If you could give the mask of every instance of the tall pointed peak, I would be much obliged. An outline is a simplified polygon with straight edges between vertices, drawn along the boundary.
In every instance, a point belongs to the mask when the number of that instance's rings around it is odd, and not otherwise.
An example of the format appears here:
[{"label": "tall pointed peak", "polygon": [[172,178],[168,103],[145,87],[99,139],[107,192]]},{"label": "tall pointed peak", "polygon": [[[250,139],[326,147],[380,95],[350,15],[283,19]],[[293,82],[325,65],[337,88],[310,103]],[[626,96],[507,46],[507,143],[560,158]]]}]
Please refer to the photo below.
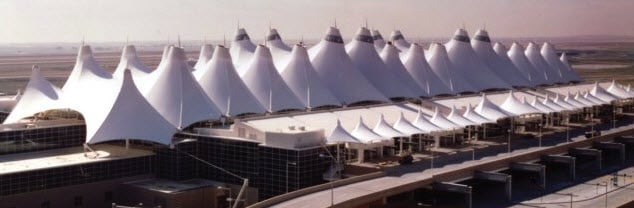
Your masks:
[{"label": "tall pointed peak", "polygon": [[293,46],[291,54],[292,58],[298,58],[307,59],[309,58],[308,55],[307,49],[303,46],[299,44],[297,44]]},{"label": "tall pointed peak", "polygon": [[229,50],[225,47],[221,45],[217,45],[214,51],[212,58],[212,60],[217,58],[220,59],[231,59],[231,56]]},{"label": "tall pointed peak", "polygon": [[123,50],[123,52],[122,56],[124,57],[128,57],[132,58],[137,57],[137,53],[136,49],[134,45],[126,45]]},{"label": "tall pointed peak", "polygon": [[470,41],[469,35],[465,29],[459,28],[459,30],[458,28],[454,34],[453,39],[457,41],[469,43]]},{"label": "tall pointed peak", "polygon": [[268,47],[264,45],[258,45],[255,51],[255,57],[270,58],[272,58],[272,56]]},{"label": "tall pointed peak", "polygon": [[170,60],[174,60],[183,61],[187,60],[185,52],[183,48],[179,47],[171,47],[168,56]]},{"label": "tall pointed peak", "polygon": [[405,39],[400,30],[394,30],[391,35],[390,38],[393,41],[404,39]]},{"label": "tall pointed peak", "polygon": [[374,40],[370,32],[367,28],[363,27],[360,27],[357,31],[355,38],[356,41],[358,41],[373,44],[374,42]]},{"label": "tall pointed peak", "polygon": [[382,34],[381,34],[379,30],[373,30],[371,31],[371,35],[372,35],[374,40],[376,41],[377,40],[383,40]]},{"label": "tall pointed peak", "polygon": [[491,41],[488,32],[485,30],[481,29],[475,32],[474,39],[479,41],[486,42],[490,43]]},{"label": "tall pointed peak", "polygon": [[81,58],[89,56],[92,57],[93,55],[93,53],[91,47],[88,45],[82,45],[79,50],[78,57],[83,57]]}]

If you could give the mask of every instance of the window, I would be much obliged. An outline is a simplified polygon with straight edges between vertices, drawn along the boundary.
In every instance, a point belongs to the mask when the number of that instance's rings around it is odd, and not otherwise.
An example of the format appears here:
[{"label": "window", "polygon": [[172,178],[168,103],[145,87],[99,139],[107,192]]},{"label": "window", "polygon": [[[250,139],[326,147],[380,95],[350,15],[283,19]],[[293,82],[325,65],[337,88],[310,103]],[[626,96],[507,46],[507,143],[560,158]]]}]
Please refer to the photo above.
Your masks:
[{"label": "window", "polygon": [[75,196],[74,199],[74,206],[77,207],[81,207],[83,203],[83,197],[81,196]]},{"label": "window", "polygon": [[112,191],[108,191],[104,193],[104,201],[107,202],[112,202],[113,200],[113,193]]},{"label": "window", "polygon": [[50,208],[50,202],[48,201],[44,201],[46,202],[42,202],[40,207],[43,208]]}]

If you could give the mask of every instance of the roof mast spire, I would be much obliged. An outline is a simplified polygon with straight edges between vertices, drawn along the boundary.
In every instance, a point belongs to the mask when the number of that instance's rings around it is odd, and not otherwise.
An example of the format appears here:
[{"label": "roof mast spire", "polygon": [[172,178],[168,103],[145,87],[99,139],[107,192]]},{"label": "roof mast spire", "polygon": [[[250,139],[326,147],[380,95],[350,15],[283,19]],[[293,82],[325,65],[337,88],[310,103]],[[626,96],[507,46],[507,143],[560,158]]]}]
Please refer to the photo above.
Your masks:
[{"label": "roof mast spire", "polygon": [[365,28],[368,29],[368,20],[366,16],[365,21]]},{"label": "roof mast spire", "polygon": [[126,45],[129,45],[129,35],[130,34],[126,35]]},{"label": "roof mast spire", "polygon": [[178,40],[177,38],[178,42],[178,44],[177,42],[179,49],[181,47],[181,43],[180,34],[177,36]]},{"label": "roof mast spire", "polygon": [[334,18],[334,27],[337,28],[337,20],[338,19]]}]

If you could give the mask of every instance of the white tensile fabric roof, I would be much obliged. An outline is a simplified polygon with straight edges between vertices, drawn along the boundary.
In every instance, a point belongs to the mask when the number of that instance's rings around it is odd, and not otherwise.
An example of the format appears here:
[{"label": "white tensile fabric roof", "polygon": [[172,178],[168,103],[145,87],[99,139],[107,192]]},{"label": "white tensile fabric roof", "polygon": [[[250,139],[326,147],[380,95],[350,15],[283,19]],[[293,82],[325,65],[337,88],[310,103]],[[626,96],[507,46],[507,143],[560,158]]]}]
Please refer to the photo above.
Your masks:
[{"label": "white tensile fabric roof", "polygon": [[466,109],[462,116],[476,123],[482,124],[487,123],[495,123],[495,121],[489,119],[484,117],[476,112],[475,111],[474,107],[470,104],[469,103],[466,107]]},{"label": "white tensile fabric roof", "polygon": [[483,62],[476,54],[471,46],[469,37],[466,31],[462,29],[458,29],[455,33],[453,38],[446,44],[447,52],[449,59],[452,63],[456,72],[457,73],[461,73],[466,79],[470,80],[470,84],[478,90],[510,88],[511,86],[499,77],[487,66]]},{"label": "white tensile fabric roof", "polygon": [[[157,68],[161,68],[165,64],[169,54],[171,47],[173,47],[173,45],[165,45],[163,49],[161,59],[157,67]],[[136,83],[137,87],[141,87],[138,89],[142,92],[144,92],[143,88],[142,87],[144,86],[139,86],[140,83]],[[150,85],[148,84],[143,84],[146,85]]]},{"label": "white tensile fabric roof", "polygon": [[564,109],[554,109],[550,107],[545,105],[541,102],[539,100],[537,96],[538,95],[535,95],[533,101],[529,103],[533,108],[537,109],[542,112],[547,113],[560,112],[558,111],[566,110]]},{"label": "white tensile fabric roof", "polygon": [[193,68],[196,71],[198,71],[204,68],[207,63],[211,60],[214,52],[213,50],[214,50],[213,46],[210,44],[204,44],[203,46],[202,44],[200,51],[199,56]]},{"label": "white tensile fabric roof", "polygon": [[133,78],[137,83],[141,83],[143,78],[148,75],[153,71],[143,63],[142,63],[137,54],[135,46],[131,45],[128,45],[123,48],[123,50],[120,61],[116,69],[113,74],[114,77],[122,77],[125,70],[128,69],[131,71]]},{"label": "white tensile fabric roof", "polygon": [[633,97],[632,93],[627,92],[623,87],[618,84],[617,84],[615,80],[612,80],[612,82],[610,86],[608,87],[607,92],[611,93],[611,94],[616,96],[622,99],[631,98]]},{"label": "white tensile fabric roof", "polygon": [[470,81],[463,77],[464,74],[458,72],[453,65],[449,59],[447,52],[444,45],[435,43],[430,46],[429,53],[426,54],[427,61],[429,64],[432,70],[444,83],[454,94],[465,92],[476,92],[481,89],[476,88],[471,85]]},{"label": "white tensile fabric roof", "polygon": [[397,78],[396,73],[390,73],[392,72],[381,59],[374,47],[372,38],[369,31],[365,28],[361,27],[352,41],[346,45],[346,50],[352,62],[372,85],[378,89],[382,94],[390,98],[409,98],[416,97],[416,94]]},{"label": "white tensile fabric roof", "polygon": [[608,104],[609,102],[602,100],[594,96],[590,93],[588,92],[590,91],[586,91],[585,93],[584,91],[583,97],[587,99],[588,100],[592,101],[596,103],[603,104]]},{"label": "white tensile fabric roof", "polygon": [[566,83],[571,81],[569,76],[568,78],[563,70],[567,70],[566,68],[560,60],[555,51],[555,50],[554,46],[550,43],[549,42],[545,42],[542,46],[540,52],[542,56],[547,63],[553,71],[555,75],[559,76],[559,78],[562,82]]},{"label": "white tensile fabric roof", "polygon": [[395,30],[391,32],[390,39],[394,45],[395,46],[401,51],[406,51],[409,49],[410,45],[410,44],[405,38],[402,34],[400,30]]},{"label": "white tensile fabric roof", "polygon": [[33,115],[37,113],[52,109],[66,108],[67,106],[63,104],[61,90],[43,77],[38,66],[33,66],[32,73],[28,83],[20,99],[16,104],[11,112],[4,121],[5,124],[17,122],[22,119]]},{"label": "white tensile fabric roof", "polygon": [[306,107],[295,95],[284,81],[273,64],[272,56],[268,48],[263,45],[259,45],[254,54],[253,58],[249,64],[245,65],[246,70],[244,75],[242,77],[243,81],[260,103],[263,106],[270,112],[276,112],[281,110],[298,109],[303,109]]},{"label": "white tensile fabric roof", "polygon": [[388,44],[384,48],[380,55],[381,59],[385,64],[389,73],[394,74],[399,82],[404,83],[402,84],[406,86],[402,90],[406,89],[413,92],[414,97],[425,96],[429,96],[416,82],[409,74],[407,70],[401,61],[398,50],[394,45]]},{"label": "white tensile fabric roof", "polygon": [[271,28],[266,36],[266,46],[269,47],[271,53],[276,67],[281,73],[285,69],[290,57],[289,56],[291,52],[292,48],[284,42],[276,29]]},{"label": "white tensile fabric roof", "polygon": [[231,44],[230,49],[230,53],[235,67],[238,71],[238,73],[241,77],[245,73],[242,66],[249,63],[256,49],[256,45],[252,43],[249,36],[244,28],[240,28],[236,30],[236,34]]},{"label": "white tensile fabric roof", "polygon": [[198,121],[220,117],[221,113],[215,104],[208,98],[203,90],[193,76],[191,67],[187,64],[184,50],[179,47],[172,47],[167,58],[164,65],[158,68],[152,73],[153,85],[148,91],[144,93],[150,104],[168,121],[177,128],[182,129]]},{"label": "white tensile fabric roof", "polygon": [[577,110],[582,107],[579,107],[575,106],[565,101],[561,98],[560,94],[556,94],[554,98],[553,99],[553,103],[557,104],[557,105],[561,106],[566,109],[571,110]]},{"label": "white tensile fabric roof", "polygon": [[341,101],[345,104],[349,104],[364,101],[388,101],[388,99],[375,88],[361,73],[354,65],[347,54],[344,47],[342,38],[338,29],[330,26],[325,36],[319,43],[309,50],[311,61],[318,75],[330,89],[333,94]]},{"label": "white tensile fabric roof", "polygon": [[458,128],[462,127],[461,126],[452,122],[445,117],[439,110],[438,107],[435,107],[433,116],[431,117],[430,121],[437,126],[442,128],[445,130],[450,130]]},{"label": "white tensile fabric roof", "polygon": [[584,96],[583,97],[579,91],[577,91],[574,96],[574,99],[577,100],[577,101],[587,105],[588,106],[592,106],[601,105],[601,103],[600,102],[596,102],[586,98]]},{"label": "white tensile fabric roof", "polygon": [[567,93],[563,100],[568,103],[576,107],[580,108],[589,107],[593,105],[588,105],[583,103],[576,100],[573,95],[569,92],[567,92]]},{"label": "white tensile fabric roof", "polygon": [[560,60],[565,68],[565,70],[562,70],[562,74],[566,77],[567,80],[574,81],[580,81],[582,80],[578,74],[573,70],[568,61],[566,53],[562,53],[561,57],[560,55]]},{"label": "white tensile fabric roof", "polygon": [[542,104],[548,107],[557,111],[561,111],[572,110],[570,109],[553,102],[553,100],[547,95],[542,102]]},{"label": "white tensile fabric roof", "polygon": [[121,84],[119,90],[112,91],[108,94],[102,94],[103,102],[92,102],[93,110],[81,112],[85,118],[87,131],[87,137],[86,142],[91,144],[96,143],[114,140],[131,139],[139,139],[151,141],[167,145],[170,144],[173,136],[178,130],[161,116],[148,102],[137,89],[131,76],[131,72],[126,70],[122,79],[115,80]]},{"label": "white tensile fabric roof", "polygon": [[509,58],[512,62],[523,74],[531,83],[534,86],[548,84],[543,74],[538,73],[537,69],[535,69],[526,56],[523,48],[519,43],[514,42],[511,47],[507,54]]},{"label": "white tensile fabric roof", "polygon": [[495,52],[503,63],[505,67],[508,70],[512,71],[516,76],[521,77],[521,79],[525,80],[529,87],[530,86],[536,86],[530,80],[528,76],[532,73],[527,73],[523,71],[523,69],[518,68],[513,62],[510,58],[508,54],[509,54],[507,49],[506,46],[499,42],[496,42],[494,46],[493,47]]},{"label": "white tensile fabric roof", "polygon": [[[527,87],[532,86],[528,80],[522,75],[518,73],[518,70],[507,58],[508,62],[507,62],[494,51],[487,31],[483,30],[478,30],[475,34],[471,41],[471,45],[476,54],[497,76],[512,86]],[[504,56],[508,56],[505,53]]]},{"label": "white tensile fabric roof", "polygon": [[547,84],[563,83],[563,82],[559,75],[555,74],[554,70],[550,68],[550,65],[545,61],[540,52],[540,49],[538,45],[530,41],[525,50],[525,55],[529,61],[541,76],[542,74]]},{"label": "white tensile fabric roof", "polygon": [[417,115],[413,122],[411,124],[419,129],[420,129],[427,133],[432,132],[438,131],[442,131],[443,129],[430,121],[423,113],[422,110],[419,109],[417,113]]},{"label": "white tensile fabric roof", "polygon": [[346,143],[362,143],[360,140],[353,136],[342,127],[341,124],[340,120],[337,120],[337,122],[336,126],[332,132],[326,139],[327,139],[327,143],[331,144]]},{"label": "white tensile fabric roof", "polygon": [[393,128],[399,131],[409,135],[427,133],[427,131],[421,129],[416,127],[410,123],[404,116],[402,111],[396,121],[393,125]]},{"label": "white tensile fabric roof", "polygon": [[359,139],[365,143],[376,143],[386,141],[390,141],[391,139],[383,137],[382,136],[377,134],[364,123],[362,117],[360,117],[358,122],[355,128],[351,131],[351,135]]},{"label": "white tensile fabric roof", "polygon": [[513,115],[501,109],[496,105],[491,102],[491,101],[487,99],[486,95],[482,95],[481,101],[480,102],[476,107],[474,111],[480,115],[481,115],[486,118],[494,121],[503,118],[508,117]]},{"label": "white tensile fabric roof", "polygon": [[447,119],[456,124],[462,127],[479,124],[466,118],[460,114],[459,115],[458,111],[455,106],[452,106],[451,110],[447,117]]},{"label": "white tensile fabric roof", "polygon": [[432,70],[430,66],[425,57],[424,51],[422,47],[418,44],[414,43],[415,44],[411,44],[410,48],[405,57],[404,55],[404,66],[407,71],[412,78],[425,93],[429,96],[434,96],[444,94],[452,94],[451,90],[443,82]]},{"label": "white tensile fabric roof", "polygon": [[513,114],[520,115],[526,114],[541,113],[541,111],[533,107],[526,103],[523,103],[515,97],[513,91],[510,91],[508,96],[507,98],[499,107],[504,110],[508,112],[512,112]]},{"label": "white tensile fabric roof", "polygon": [[62,88],[66,95],[76,98],[76,100],[85,100],[84,96],[95,93],[95,90],[99,90],[107,86],[112,78],[112,75],[103,69],[96,61],[93,56],[91,48],[87,45],[82,45],[79,50],[75,65],[64,85]]},{"label": "white tensile fabric roof", "polygon": [[618,99],[617,97],[609,93],[604,89],[598,85],[598,82],[595,82],[594,87],[590,90],[590,94],[597,98],[606,102],[610,102]]},{"label": "white tensile fabric roof", "polygon": [[237,73],[233,65],[229,51],[225,46],[218,45],[214,51],[214,55],[205,68],[197,70],[201,76],[196,78],[206,94],[218,107],[221,112],[225,115],[232,116],[250,113],[264,113],[266,110],[249,90]]},{"label": "white tensile fabric roof", "polygon": [[375,48],[378,52],[382,51],[382,50],[386,43],[383,37],[379,31],[377,30],[372,30],[371,33],[374,43]]},{"label": "white tensile fabric roof", "polygon": [[326,86],[315,71],[314,68],[310,62],[306,48],[300,45],[294,45],[289,62],[284,70],[282,71],[281,76],[285,82],[304,105],[309,108],[332,105],[333,106],[339,106],[341,103]]},{"label": "white tensile fabric roof", "polygon": [[374,132],[384,137],[389,138],[400,137],[404,137],[409,136],[395,129],[386,122],[382,113],[380,116],[377,123],[373,129]]}]

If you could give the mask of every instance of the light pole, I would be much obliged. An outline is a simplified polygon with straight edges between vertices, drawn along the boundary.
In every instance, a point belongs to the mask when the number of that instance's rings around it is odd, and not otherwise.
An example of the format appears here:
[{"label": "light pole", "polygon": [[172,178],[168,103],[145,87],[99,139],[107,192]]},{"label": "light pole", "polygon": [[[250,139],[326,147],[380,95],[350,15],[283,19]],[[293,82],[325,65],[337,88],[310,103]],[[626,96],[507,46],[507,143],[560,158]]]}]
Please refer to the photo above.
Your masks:
[{"label": "light pole", "polygon": [[604,186],[605,188],[605,207],[607,208],[608,206],[608,187],[609,183],[607,182],[603,182],[595,184],[598,186],[596,187],[600,186]]},{"label": "light pole", "polygon": [[289,182],[289,165],[293,165],[295,166],[298,164],[295,162],[286,161],[286,178],[285,182],[286,181],[285,185],[286,187],[286,192],[284,193],[288,193],[290,191],[288,190],[289,184],[288,186]]},{"label": "light pole", "polygon": [[613,129],[616,128],[616,114],[617,112],[616,105],[613,105],[613,117],[612,121],[613,125]]},{"label": "light pole", "polygon": [[539,126],[539,147],[542,147],[542,123],[540,122],[538,126]]},{"label": "light pole", "polygon": [[511,129],[508,129],[510,130],[506,130],[508,131],[507,146],[507,151],[510,155],[511,151]]},{"label": "light pole", "polygon": [[228,190],[229,192],[229,197],[226,197],[226,201],[229,203],[229,207],[232,207],[232,200],[233,202],[232,193],[232,189],[227,187],[218,186],[217,189],[221,190],[225,191],[223,190]]}]

